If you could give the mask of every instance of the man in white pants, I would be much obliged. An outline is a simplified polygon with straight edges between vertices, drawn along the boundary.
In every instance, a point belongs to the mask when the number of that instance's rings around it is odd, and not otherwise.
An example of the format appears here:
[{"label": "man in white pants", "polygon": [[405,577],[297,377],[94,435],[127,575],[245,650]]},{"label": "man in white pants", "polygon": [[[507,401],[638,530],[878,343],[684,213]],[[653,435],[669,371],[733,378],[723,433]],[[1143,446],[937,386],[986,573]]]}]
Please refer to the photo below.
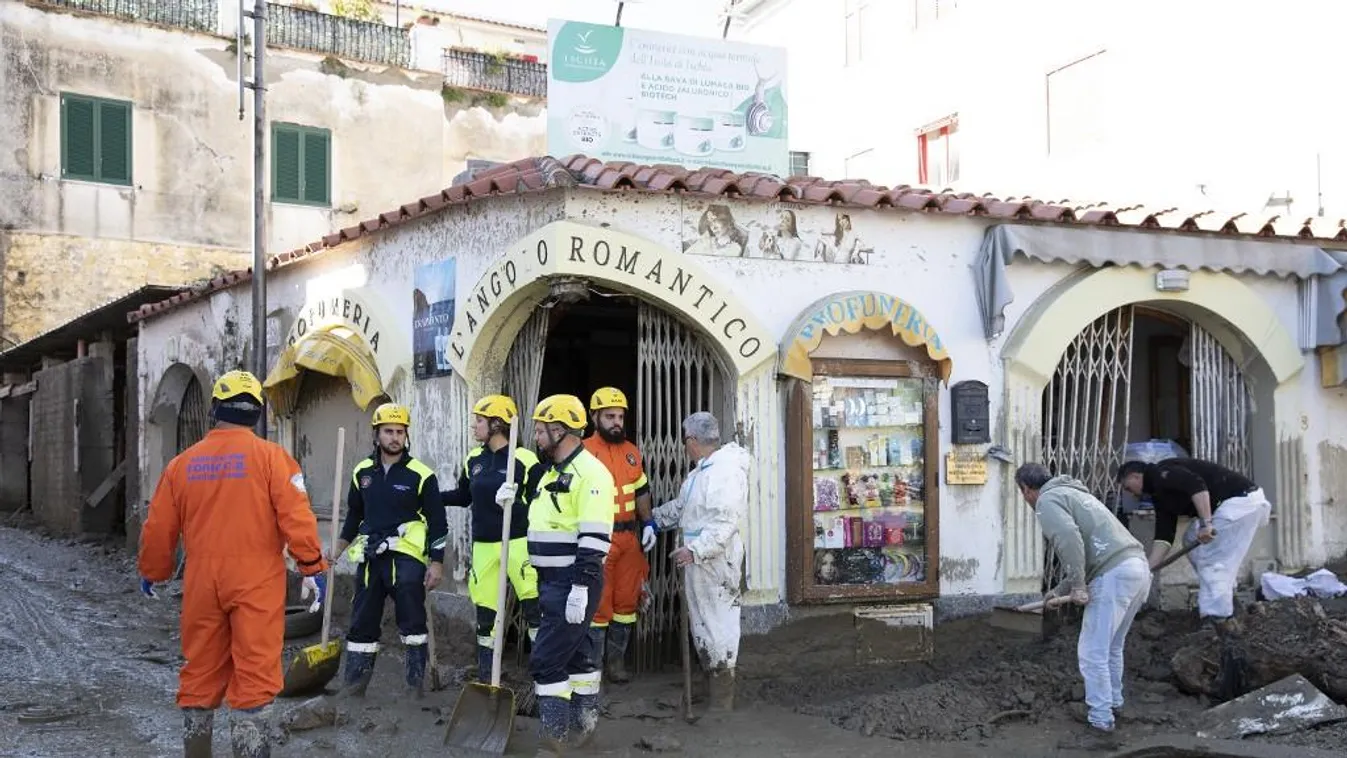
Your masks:
[{"label": "man in white pants", "polygon": [[1089,725],[1100,734],[1114,731],[1115,711],[1123,707],[1124,644],[1131,625],[1149,593],[1151,577],[1142,545],[1082,483],[1068,476],[1053,477],[1044,464],[1028,463],[1016,470],[1015,481],[1024,499],[1034,510],[1044,534],[1055,551],[1064,571],[1064,581],[1047,593],[1050,602],[1062,597],[1085,607],[1078,643],[1078,663],[1085,685]]},{"label": "man in white pants", "polygon": [[678,498],[653,509],[653,518],[661,530],[677,527],[683,531],[683,544],[670,555],[677,566],[684,569],[684,584],[688,603],[690,631],[708,679],[710,709],[722,711],[733,710],[735,669],[740,638],[741,572],[745,553],[739,527],[746,514],[751,456],[733,441],[722,445],[719,423],[711,413],[696,412],[684,420],[682,428],[686,453],[696,464],[683,483]]},{"label": "man in white pants", "polygon": [[1262,490],[1248,477],[1212,462],[1190,458],[1173,458],[1154,463],[1128,461],[1119,468],[1118,478],[1124,489],[1136,496],[1149,495],[1155,507],[1155,535],[1149,558],[1151,567],[1158,565],[1170,550],[1176,535],[1179,517],[1192,518],[1184,536],[1184,544],[1202,543],[1187,555],[1199,578],[1198,609],[1203,620],[1221,621],[1234,615],[1233,596],[1240,568],[1259,528],[1268,523],[1271,507]]}]

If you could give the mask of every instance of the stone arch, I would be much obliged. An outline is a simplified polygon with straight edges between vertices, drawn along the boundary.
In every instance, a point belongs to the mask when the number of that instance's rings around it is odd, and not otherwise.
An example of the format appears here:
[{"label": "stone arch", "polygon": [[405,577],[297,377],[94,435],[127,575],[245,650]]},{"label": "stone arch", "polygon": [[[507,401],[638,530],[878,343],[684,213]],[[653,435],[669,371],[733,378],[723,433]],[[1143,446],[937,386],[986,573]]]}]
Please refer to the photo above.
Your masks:
[{"label": "stone arch", "polygon": [[[1182,292],[1159,292],[1154,287],[1154,269],[1129,266],[1089,270],[1066,278],[1040,297],[1014,326],[1001,352],[1004,370],[1004,398],[1000,422],[1015,464],[1041,459],[1042,394],[1071,340],[1098,317],[1124,305],[1143,305],[1181,315],[1208,330],[1248,373],[1255,393],[1255,420],[1262,432],[1254,435],[1254,475],[1264,483],[1271,498],[1284,478],[1283,463],[1277,449],[1277,434],[1299,423],[1295,381],[1305,362],[1297,343],[1265,301],[1247,285],[1231,274],[1201,270],[1191,274],[1189,290]],[[1043,558],[1041,537],[1032,512],[1021,503],[1011,475],[1002,477],[1004,550],[1002,566],[1008,592],[1037,590]],[[1300,509],[1291,509],[1293,517],[1277,523],[1277,530],[1296,528],[1291,522]]]}]

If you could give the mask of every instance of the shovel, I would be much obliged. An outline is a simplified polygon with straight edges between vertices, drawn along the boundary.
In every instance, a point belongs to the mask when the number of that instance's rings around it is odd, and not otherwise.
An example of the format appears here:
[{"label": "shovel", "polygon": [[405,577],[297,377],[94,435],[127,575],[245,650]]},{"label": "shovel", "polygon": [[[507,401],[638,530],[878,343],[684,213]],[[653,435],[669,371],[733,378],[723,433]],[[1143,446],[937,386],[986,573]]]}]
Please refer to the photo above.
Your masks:
[{"label": "shovel", "polygon": [[[326,596],[322,599],[323,619],[320,645],[304,647],[292,661],[285,674],[283,688],[279,694],[284,697],[308,694],[322,690],[340,670],[342,644],[340,640],[329,641],[334,572],[334,563],[330,560],[326,575]],[[338,538],[341,507],[342,464],[344,453],[345,428],[338,428],[336,460],[334,468],[333,503],[331,513],[331,545],[335,547]]]},{"label": "shovel", "polygon": [[429,589],[426,593],[428,645],[428,656],[427,671],[425,679],[427,690],[432,691],[439,691],[445,686],[440,676],[437,659],[435,633],[435,615],[429,604]]},{"label": "shovel", "polygon": [[700,718],[693,713],[692,702],[692,689],[689,612],[686,593],[685,572],[679,587],[680,611],[680,624],[681,652],[684,688],[682,702],[683,719],[690,724],[694,723]]},{"label": "shovel", "polygon": [[1194,550],[1203,544],[1199,542],[1194,542],[1167,557],[1152,570],[1152,573],[1158,573],[1163,569]]},{"label": "shovel", "polygon": [[[508,556],[513,505],[503,509],[497,610],[494,632],[491,681],[489,685],[477,682],[466,683],[457,700],[449,721],[444,742],[448,746],[489,755],[504,755],[512,731],[516,707],[514,691],[500,684],[504,633],[506,625],[505,613],[509,570]],[[510,426],[506,472],[507,481],[513,481],[518,422]]]}]

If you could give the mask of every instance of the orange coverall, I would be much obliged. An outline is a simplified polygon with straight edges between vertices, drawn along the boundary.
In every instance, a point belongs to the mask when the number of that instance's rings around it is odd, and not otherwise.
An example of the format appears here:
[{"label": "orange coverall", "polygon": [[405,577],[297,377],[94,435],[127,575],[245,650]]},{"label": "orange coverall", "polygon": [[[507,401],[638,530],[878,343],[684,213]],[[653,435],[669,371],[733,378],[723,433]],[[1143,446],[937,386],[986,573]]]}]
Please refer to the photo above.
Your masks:
[{"label": "orange coverall", "polygon": [[279,445],[257,437],[251,429],[214,429],[201,441],[171,460],[160,479],[142,531],[138,563],[141,576],[155,583],[172,579],[179,534],[190,559],[184,578],[181,614],[182,665],[177,702],[181,708],[217,708],[226,696],[232,710],[256,708],[272,702],[283,686],[282,661],[287,580],[283,551],[287,546],[303,574],[313,575],[327,568],[299,464]]},{"label": "orange coverall", "polygon": [[632,624],[636,621],[642,585],[648,577],[649,567],[640,542],[641,523],[636,513],[636,496],[648,489],[641,453],[630,440],[614,445],[594,434],[583,440],[584,447],[602,462],[613,476],[616,489],[614,508],[614,527],[610,549],[604,565],[605,576],[600,602],[591,624],[595,627],[607,627],[611,621]]}]

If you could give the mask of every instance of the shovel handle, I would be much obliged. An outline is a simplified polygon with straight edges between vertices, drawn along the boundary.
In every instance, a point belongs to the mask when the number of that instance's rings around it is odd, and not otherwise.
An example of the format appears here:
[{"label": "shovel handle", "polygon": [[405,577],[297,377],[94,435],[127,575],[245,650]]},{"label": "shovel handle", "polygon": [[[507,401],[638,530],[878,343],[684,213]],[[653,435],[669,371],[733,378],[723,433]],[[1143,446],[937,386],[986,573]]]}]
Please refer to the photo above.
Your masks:
[{"label": "shovel handle", "polygon": [[1190,553],[1203,543],[1195,542],[1185,546],[1183,548],[1167,557],[1152,570],[1153,573],[1157,573],[1174,562]]},{"label": "shovel handle", "polygon": [[678,586],[680,625],[681,653],[684,683],[683,704],[683,716],[685,721],[691,723],[693,719],[692,710],[692,690],[690,636],[690,627],[685,570],[674,567],[678,574]]},{"label": "shovel handle", "polygon": [[[339,427],[337,431],[337,444],[331,514],[330,534],[332,550],[335,550],[339,533],[339,519],[341,508],[341,485],[343,478],[342,468],[344,455],[345,437],[345,427]],[[321,638],[322,648],[326,648],[328,643],[331,623],[332,603],[335,555],[333,555],[326,571],[326,579],[325,596],[322,600],[323,606],[323,618]]]},{"label": "shovel handle", "polygon": [[[497,611],[494,625],[491,682],[492,688],[499,688],[502,665],[506,602],[509,572],[509,548],[513,503],[503,509],[501,541],[500,563],[498,572]],[[515,423],[510,425],[506,473],[506,482],[513,482],[518,434],[519,419],[515,418]]]}]

